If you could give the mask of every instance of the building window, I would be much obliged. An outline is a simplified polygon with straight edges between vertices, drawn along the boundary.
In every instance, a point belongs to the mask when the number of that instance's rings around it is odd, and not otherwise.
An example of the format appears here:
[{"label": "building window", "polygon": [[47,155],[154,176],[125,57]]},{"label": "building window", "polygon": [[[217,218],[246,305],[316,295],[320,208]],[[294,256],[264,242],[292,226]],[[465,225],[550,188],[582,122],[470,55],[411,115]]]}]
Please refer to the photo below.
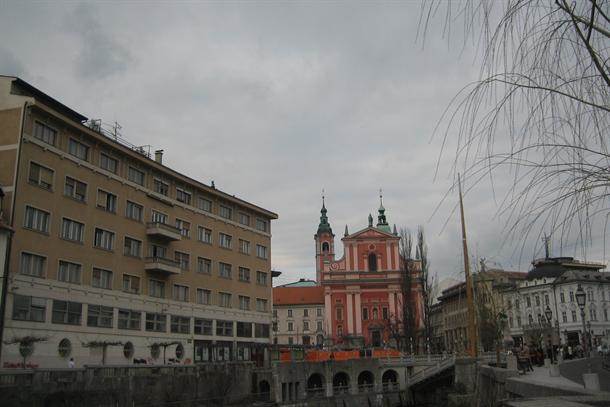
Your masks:
[{"label": "building window", "polygon": [[74,263],[65,261],[59,261],[58,280],[61,281],[76,284],[81,284],[81,279],[82,265]]},{"label": "building window", "polygon": [[162,281],[151,279],[149,281],[149,296],[160,298],[165,298],[165,283]]},{"label": "building window", "polygon": [[239,239],[239,249],[240,253],[247,254],[251,253],[250,252],[250,242],[242,239]]},{"label": "building window", "polygon": [[223,278],[231,279],[231,272],[232,265],[220,262],[219,263],[219,276]]},{"label": "building window", "polygon": [[28,296],[13,294],[13,310],[12,319],[17,320],[40,322],[44,322],[46,313],[46,299]]},{"label": "building window", "polygon": [[157,211],[153,210],[152,211],[152,222],[155,223],[167,224],[168,217],[167,215]]},{"label": "building window", "polygon": [[189,270],[190,264],[190,255],[186,253],[175,251],[175,261],[179,264],[181,269],[187,271]]},{"label": "building window", "polygon": [[515,309],[519,310],[520,308],[520,301],[519,299],[515,299]]},{"label": "building window", "polygon": [[306,309],[303,309],[303,317],[309,317],[309,313],[308,311],[310,310]]},{"label": "building window", "polygon": [[227,219],[232,219],[232,208],[222,205],[220,205],[219,211],[219,215],[224,218]]},{"label": "building window", "polygon": [[574,293],[575,292],[571,291],[569,293],[570,302],[574,302]]},{"label": "building window", "polygon": [[167,316],[163,314],[156,313],[152,313],[146,312],[146,331],[161,332],[166,332],[166,326]]},{"label": "building window", "polygon": [[206,258],[198,257],[197,262],[197,272],[207,274],[211,274],[212,270],[212,264],[211,260]]},{"label": "building window", "polygon": [[323,326],[322,321],[317,321],[317,332],[321,332],[323,330]]},{"label": "building window", "polygon": [[608,321],[608,310],[606,309],[604,309],[604,321]]},{"label": "building window", "polygon": [[87,325],[94,327],[106,327],[111,328],[113,320],[113,308],[111,307],[96,305],[88,305]]},{"label": "building window", "polygon": [[126,359],[130,359],[133,357],[134,353],[134,347],[133,343],[128,341],[125,344],[123,347],[123,354]]},{"label": "building window", "polygon": [[342,308],[338,308],[340,307],[336,308],[336,320],[338,321],[342,321],[342,316],[343,316],[342,312]]},{"label": "building window", "polygon": [[69,356],[71,354],[72,348],[70,340],[66,338],[64,338],[59,342],[58,347],[58,353],[60,357],[65,358]]},{"label": "building window", "polygon": [[95,228],[94,241],[94,245],[95,247],[107,250],[113,250],[115,236],[114,232],[109,231],[99,228]]},{"label": "building window", "polygon": [[276,318],[278,317],[278,314],[277,309],[273,309],[273,317]]},{"label": "building window", "polygon": [[207,289],[202,289],[198,288],[197,291],[197,297],[196,299],[198,304],[209,305],[211,304],[211,291]]},{"label": "building window", "polygon": [[52,317],[52,322],[54,323],[74,325],[81,325],[82,307],[81,303],[65,301],[53,300]]},{"label": "building window", "polygon": [[150,257],[157,258],[166,259],[167,249],[166,247],[153,244],[149,248],[150,253]]},{"label": "building window", "polygon": [[596,321],[597,319],[596,313],[596,309],[592,308],[589,309],[590,317],[591,321]]},{"label": "building window", "polygon": [[154,179],[153,181],[153,185],[154,191],[162,195],[167,196],[168,196],[169,190],[169,185],[166,183],[158,179]]},{"label": "building window", "polygon": [[328,253],[329,251],[329,243],[327,242],[323,242],[322,245],[322,252],[324,253]]},{"label": "building window", "polygon": [[144,210],[143,206],[133,202],[127,200],[126,205],[126,217],[129,219],[136,220],[134,221],[142,222],[143,218],[143,214]]},{"label": "building window", "polygon": [[362,307],[362,319],[364,320],[368,320],[368,308],[364,307],[363,309]]},{"label": "building window", "polygon": [[588,302],[593,302],[595,301],[594,296],[593,290],[589,289],[588,291],[587,289],[587,294]]},{"label": "building window", "polygon": [[144,186],[145,180],[145,173],[135,168],[130,166],[128,170],[128,179],[133,182],[139,185]]},{"label": "building window", "polygon": [[239,267],[238,273],[239,275],[239,281],[248,282],[250,282],[250,269],[242,267]]},{"label": "building window", "polygon": [[[272,324],[272,326],[273,332],[277,332],[278,330],[278,322],[274,321]],[[275,339],[277,339],[276,337]]]},{"label": "building window", "polygon": [[100,167],[112,173],[117,173],[118,167],[118,160],[115,159],[104,153],[100,153]]},{"label": "building window", "polygon": [[258,338],[268,338],[270,335],[269,324],[265,324],[255,323],[255,337]]},{"label": "building window", "polygon": [[219,306],[227,308],[230,308],[231,306],[231,294],[229,293],[219,292]]},{"label": "building window", "polygon": [[232,236],[223,233],[219,233],[219,246],[223,248],[230,249],[231,249],[232,240]]},{"label": "building window", "polygon": [[141,330],[141,312],[123,309],[119,309],[118,316],[118,328],[120,329]]},{"label": "building window", "polygon": [[531,300],[529,296],[527,296],[525,297],[526,301],[526,305],[528,308],[531,307]]},{"label": "building window", "polygon": [[250,216],[244,213],[239,212],[239,223],[243,225],[249,226],[250,224]]},{"label": "building window", "polygon": [[173,300],[177,301],[188,302],[189,300],[189,288],[186,286],[174,284],[173,287]]},{"label": "building window", "polygon": [[267,284],[267,273],[261,271],[257,271],[257,284],[264,286],[268,285]]},{"label": "building window", "polygon": [[577,322],[577,315],[576,311],[572,310],[574,311],[571,311],[572,321],[573,322]]},{"label": "building window", "polygon": [[539,308],[540,304],[540,298],[537,294],[535,297],[535,302],[536,306],[538,306]]},{"label": "building window", "polygon": [[48,212],[29,206],[25,206],[24,226],[25,228],[33,230],[44,233],[48,233],[49,229],[49,221],[50,215]]},{"label": "building window", "polygon": [[289,337],[288,340],[288,344],[291,345],[294,343],[294,339],[293,337]]},{"label": "building window", "polygon": [[316,311],[317,317],[322,317],[322,308],[317,308]]},{"label": "building window", "polygon": [[98,188],[97,203],[97,207],[101,209],[112,213],[116,213],[117,196],[109,192],[99,189]]},{"label": "building window", "polygon": [[198,229],[198,240],[204,243],[208,244],[212,244],[212,230],[199,226]]},{"label": "building window", "polygon": [[265,220],[260,218],[256,218],[255,227],[257,230],[265,232],[268,232],[268,222]]},{"label": "building window", "polygon": [[38,186],[47,190],[51,190],[53,181],[54,171],[48,168],[32,162],[30,164],[29,179],[28,179],[30,183]]},{"label": "building window", "polygon": [[373,272],[377,271],[377,257],[374,253],[370,253],[368,256],[368,265],[369,271]]},{"label": "building window", "polygon": [[64,191],[65,195],[74,199],[81,202],[85,202],[86,198],[86,193],[87,185],[84,183],[70,177],[66,176]]},{"label": "building window", "polygon": [[257,245],[256,250],[257,248],[257,257],[261,258],[262,259],[267,259],[267,247],[261,245]]},{"label": "building window", "polygon": [[216,320],[216,335],[219,336],[226,336],[230,337],[233,336],[233,322],[231,321],[220,320]]},{"label": "building window", "polygon": [[256,308],[258,312],[267,312],[268,308],[268,301],[267,299],[263,299],[257,298],[256,303]]},{"label": "building window", "polygon": [[288,309],[287,311],[287,315],[290,319],[291,317],[292,319],[293,315],[292,309]]},{"label": "building window", "polygon": [[199,197],[198,201],[198,205],[199,209],[200,209],[207,212],[212,212],[212,201],[202,197]]},{"label": "building window", "polygon": [[249,310],[250,308],[250,297],[239,295],[238,300],[239,298],[239,309],[242,310]]},{"label": "building window", "polygon": [[560,301],[561,303],[565,303],[565,296],[563,291],[561,291],[560,294]]},{"label": "building window", "polygon": [[124,255],[134,257],[141,257],[142,242],[133,238],[125,237],[124,242]]},{"label": "building window", "polygon": [[188,192],[184,190],[177,188],[176,189],[176,200],[185,204],[190,205],[191,203],[191,193]]},{"label": "building window", "polygon": [[129,293],[138,294],[140,290],[140,277],[124,274],[123,277],[123,291]]},{"label": "building window", "polygon": [[309,331],[309,321],[303,321],[303,330],[305,331]]},{"label": "building window", "polygon": [[89,147],[82,143],[71,138],[69,140],[68,149],[68,153],[82,160],[87,161],[88,157]]},{"label": "building window", "polygon": [[172,333],[176,333],[189,334],[190,332],[190,317],[177,316],[171,315],[171,324],[170,329]]},{"label": "building window", "polygon": [[112,271],[98,268],[93,268],[92,279],[92,286],[105,289],[112,289]]},{"label": "building window", "polygon": [[190,223],[180,219],[176,219],[176,223],[175,224],[176,228],[180,230],[180,233],[183,237],[190,238]]},{"label": "building window", "polygon": [[46,261],[45,257],[29,253],[24,252],[21,256],[21,260],[20,271],[21,274],[36,277],[44,277],[44,272]]},{"label": "building window", "polygon": [[567,313],[564,311],[562,311],[562,319],[563,323],[567,323],[568,322],[567,319]]},{"label": "building window", "polygon": [[544,295],[545,301],[545,305],[550,305],[549,295],[547,294]]},{"label": "building window", "polygon": [[522,323],[521,316],[518,315],[517,318],[517,326],[520,327],[522,326]]},{"label": "building window", "polygon": [[203,319],[195,318],[194,323],[194,333],[200,335],[213,335],[213,321],[208,319]]},{"label": "building window", "polygon": [[84,224],[67,218],[63,218],[62,223],[61,235],[62,239],[78,242],[82,243],[84,234]]},{"label": "building window", "polygon": [[251,338],[252,336],[252,323],[250,322],[241,322],[239,321],[235,324],[237,325],[236,330],[236,336],[239,337]]},{"label": "building window", "polygon": [[292,330],[293,332],[293,322],[288,322],[287,327],[287,331],[291,332]]},{"label": "building window", "polygon": [[34,137],[46,143],[54,146],[56,141],[57,134],[56,130],[38,121],[35,121],[34,126]]}]

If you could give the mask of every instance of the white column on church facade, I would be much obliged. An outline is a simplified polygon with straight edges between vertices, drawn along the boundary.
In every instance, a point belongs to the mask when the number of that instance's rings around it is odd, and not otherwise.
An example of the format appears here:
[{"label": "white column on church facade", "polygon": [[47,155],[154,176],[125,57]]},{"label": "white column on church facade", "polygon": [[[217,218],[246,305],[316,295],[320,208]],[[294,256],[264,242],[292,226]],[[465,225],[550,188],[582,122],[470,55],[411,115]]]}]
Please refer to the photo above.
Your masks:
[{"label": "white column on church facade", "polygon": [[392,259],[391,250],[391,245],[390,243],[386,243],[386,262],[387,264],[386,269],[391,269],[391,257]]},{"label": "white column on church facade", "polygon": [[334,335],[332,323],[332,305],[330,292],[325,293],[325,318],[326,322],[327,336],[331,337]]},{"label": "white column on church facade", "polygon": [[353,334],[354,332],[354,320],[353,303],[352,298],[353,300],[353,294],[349,292],[348,292],[346,297],[347,297],[346,309],[347,327],[348,334]]},{"label": "white column on church facade", "polygon": [[361,304],[361,296],[360,292],[356,292],[355,295],[355,314],[356,330],[356,334],[358,335],[362,335],[362,325]]},{"label": "white column on church facade", "polygon": [[396,310],[395,297],[395,293],[391,291],[388,294],[389,306],[389,310],[390,314],[394,314],[395,317],[397,317]]}]

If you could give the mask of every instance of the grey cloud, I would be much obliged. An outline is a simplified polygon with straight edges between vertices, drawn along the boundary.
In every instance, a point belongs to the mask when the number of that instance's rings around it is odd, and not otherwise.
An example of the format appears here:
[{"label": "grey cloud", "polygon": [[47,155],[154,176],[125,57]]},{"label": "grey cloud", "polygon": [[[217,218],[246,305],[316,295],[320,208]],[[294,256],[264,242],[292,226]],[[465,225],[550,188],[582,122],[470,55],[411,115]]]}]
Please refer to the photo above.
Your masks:
[{"label": "grey cloud", "polygon": [[14,53],[4,47],[0,46],[0,74],[9,75],[22,76],[27,76],[27,72],[25,67],[21,61],[17,57]]},{"label": "grey cloud", "polygon": [[100,21],[100,16],[96,16],[95,7],[91,4],[79,4],[65,19],[65,27],[71,34],[76,34],[80,43],[80,49],[76,58],[76,72],[85,79],[99,80],[117,74],[126,70],[131,62],[131,56],[128,50],[119,43],[108,29],[105,21]]}]

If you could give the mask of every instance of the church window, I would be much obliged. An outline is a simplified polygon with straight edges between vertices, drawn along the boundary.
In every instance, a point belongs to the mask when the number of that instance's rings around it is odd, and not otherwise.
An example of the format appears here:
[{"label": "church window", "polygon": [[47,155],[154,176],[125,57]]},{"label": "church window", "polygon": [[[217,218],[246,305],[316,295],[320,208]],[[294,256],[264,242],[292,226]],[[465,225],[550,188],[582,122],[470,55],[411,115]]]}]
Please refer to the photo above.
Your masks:
[{"label": "church window", "polygon": [[323,242],[322,245],[322,252],[326,253],[329,252],[329,243],[327,242]]},{"label": "church window", "polygon": [[343,319],[342,316],[342,308],[338,308],[340,307],[336,308],[336,320],[341,321]]},{"label": "church window", "polygon": [[377,257],[374,253],[370,253],[368,257],[368,261],[369,271],[377,271]]}]

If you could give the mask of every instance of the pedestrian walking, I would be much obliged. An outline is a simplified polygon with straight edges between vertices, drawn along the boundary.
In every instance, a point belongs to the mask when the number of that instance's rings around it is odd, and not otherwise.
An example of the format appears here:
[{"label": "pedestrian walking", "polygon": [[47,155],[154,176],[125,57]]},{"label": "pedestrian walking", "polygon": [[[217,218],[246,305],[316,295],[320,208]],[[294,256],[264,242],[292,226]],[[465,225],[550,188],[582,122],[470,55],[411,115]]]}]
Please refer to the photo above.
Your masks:
[{"label": "pedestrian walking", "polygon": [[68,362],[68,368],[73,368],[75,367],[75,363],[73,358],[69,358],[71,359]]}]

